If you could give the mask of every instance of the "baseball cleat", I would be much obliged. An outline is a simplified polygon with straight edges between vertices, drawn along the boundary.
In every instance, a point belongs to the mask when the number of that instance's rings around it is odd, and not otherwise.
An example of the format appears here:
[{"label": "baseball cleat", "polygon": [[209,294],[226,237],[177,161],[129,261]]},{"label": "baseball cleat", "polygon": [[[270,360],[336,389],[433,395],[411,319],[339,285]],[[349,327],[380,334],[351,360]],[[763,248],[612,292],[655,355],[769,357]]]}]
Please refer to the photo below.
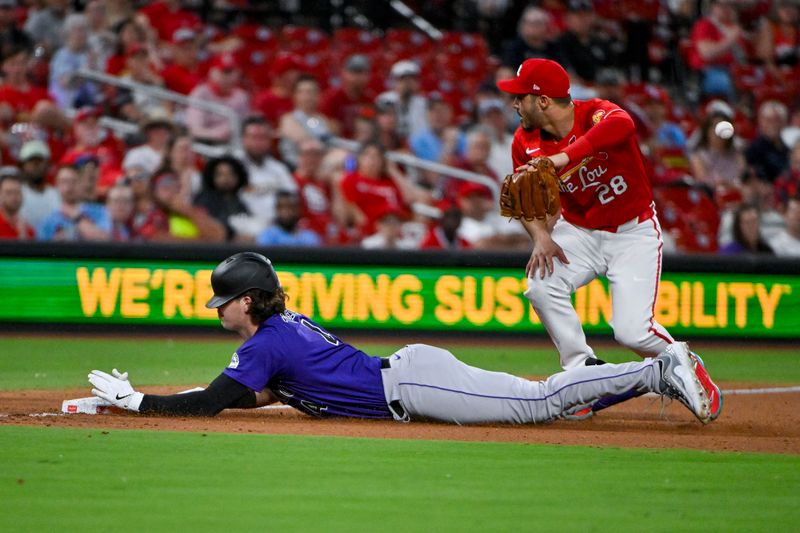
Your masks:
[{"label": "baseball cleat", "polygon": [[698,354],[690,351],[689,356],[692,361],[696,375],[708,398],[711,417],[711,421],[715,420],[721,412],[723,403],[723,396],[719,387],[714,383],[709,374],[702,359]]},{"label": "baseball cleat", "polygon": [[661,363],[661,393],[669,397],[677,399],[687,407],[705,425],[713,420],[708,396],[696,372],[696,366],[703,368],[702,365],[697,365],[691,357],[686,343],[673,343],[655,359]]}]

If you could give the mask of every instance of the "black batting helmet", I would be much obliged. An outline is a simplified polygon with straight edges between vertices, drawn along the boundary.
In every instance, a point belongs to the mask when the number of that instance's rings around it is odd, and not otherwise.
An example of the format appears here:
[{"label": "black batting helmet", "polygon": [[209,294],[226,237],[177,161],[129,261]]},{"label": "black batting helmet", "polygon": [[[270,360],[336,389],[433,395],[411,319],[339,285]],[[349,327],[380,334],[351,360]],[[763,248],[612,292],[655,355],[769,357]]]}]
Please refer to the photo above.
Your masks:
[{"label": "black batting helmet", "polygon": [[213,271],[211,277],[211,283],[214,295],[206,304],[206,308],[218,308],[249,290],[255,288],[273,292],[280,287],[280,283],[269,259],[262,255],[254,252],[241,252],[229,257],[220,263]]}]

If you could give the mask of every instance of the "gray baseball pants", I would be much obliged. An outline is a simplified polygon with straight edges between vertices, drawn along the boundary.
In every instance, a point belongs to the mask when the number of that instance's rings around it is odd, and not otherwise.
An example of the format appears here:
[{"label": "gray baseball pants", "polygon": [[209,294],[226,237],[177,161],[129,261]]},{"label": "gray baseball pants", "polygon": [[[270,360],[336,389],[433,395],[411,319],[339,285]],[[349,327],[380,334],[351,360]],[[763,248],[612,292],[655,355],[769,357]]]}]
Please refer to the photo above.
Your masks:
[{"label": "gray baseball pants", "polygon": [[506,373],[483,370],[463,363],[447,350],[423,344],[412,344],[399,350],[389,358],[391,368],[382,369],[383,384],[387,402],[398,420],[430,419],[459,424],[502,422],[524,424],[552,421],[575,406],[586,405],[604,397],[634,390],[641,392],[659,392],[661,378],[659,365],[652,359],[621,364],[611,364],[579,367],[555,374],[543,381],[531,381]]}]

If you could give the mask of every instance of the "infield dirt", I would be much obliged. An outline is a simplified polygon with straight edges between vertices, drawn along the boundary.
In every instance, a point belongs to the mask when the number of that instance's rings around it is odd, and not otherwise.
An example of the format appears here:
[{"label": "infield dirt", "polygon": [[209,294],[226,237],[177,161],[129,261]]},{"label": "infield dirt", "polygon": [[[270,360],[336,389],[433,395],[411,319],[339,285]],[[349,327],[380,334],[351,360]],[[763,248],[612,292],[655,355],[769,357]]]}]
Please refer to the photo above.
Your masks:
[{"label": "infield dirt", "polygon": [[[312,418],[291,409],[228,410],[213,418],[169,417],[142,416],[130,413],[99,415],[62,415],[59,410],[63,399],[88,396],[88,389],[0,391],[0,425],[25,425],[49,427],[70,427],[242,433],[346,436],[350,437],[481,441],[624,447],[700,449],[714,451],[800,454],[800,392],[726,395],[721,418],[704,427],[677,401],[663,407],[659,397],[642,397],[604,411],[585,421],[558,421],[550,424],[521,426],[507,425],[456,426],[439,423],[414,422],[406,424],[390,421]],[[142,387],[142,392],[168,394],[187,388]],[[735,389],[744,389],[749,387],[737,381]]]}]

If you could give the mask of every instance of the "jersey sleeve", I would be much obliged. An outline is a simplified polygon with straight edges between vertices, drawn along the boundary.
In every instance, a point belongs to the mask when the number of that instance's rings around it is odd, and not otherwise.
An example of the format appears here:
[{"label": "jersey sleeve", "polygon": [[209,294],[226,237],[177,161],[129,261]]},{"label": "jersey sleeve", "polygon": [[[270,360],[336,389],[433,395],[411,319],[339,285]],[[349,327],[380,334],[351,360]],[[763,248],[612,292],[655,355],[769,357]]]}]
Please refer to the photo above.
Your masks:
[{"label": "jersey sleeve", "polygon": [[602,100],[596,100],[583,118],[591,122],[588,131],[565,149],[564,153],[569,156],[570,162],[575,163],[599,151],[606,151],[626,141],[630,136],[635,134],[635,124],[628,113],[615,104]]},{"label": "jersey sleeve", "polygon": [[262,344],[258,346],[250,342],[244,342],[233,355],[230,363],[223,373],[238,382],[257,392],[263,390],[275,372],[275,355],[270,348]]}]

